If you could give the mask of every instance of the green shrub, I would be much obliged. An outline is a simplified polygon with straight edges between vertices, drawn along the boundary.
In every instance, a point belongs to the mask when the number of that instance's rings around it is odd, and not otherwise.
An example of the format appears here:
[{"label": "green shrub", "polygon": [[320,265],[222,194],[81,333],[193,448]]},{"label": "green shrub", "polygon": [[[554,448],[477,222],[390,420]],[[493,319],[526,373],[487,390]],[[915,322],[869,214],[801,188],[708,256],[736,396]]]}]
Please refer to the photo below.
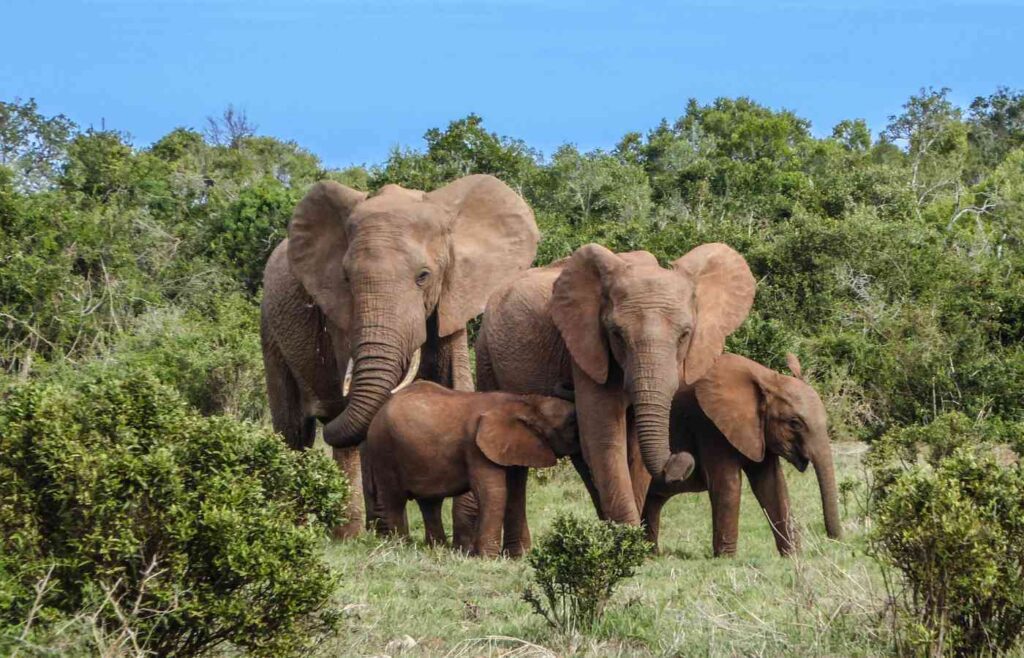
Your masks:
[{"label": "green shrub", "polygon": [[261,287],[263,271],[268,257],[274,248],[286,235],[286,227],[295,206],[300,199],[302,190],[287,187],[275,178],[265,178],[242,190],[232,202],[209,219],[203,235],[204,253],[220,265],[249,291],[254,293]]},{"label": "green shrub", "polygon": [[524,599],[554,627],[565,632],[588,631],[600,617],[615,588],[621,580],[630,577],[650,553],[651,545],[645,541],[643,528],[594,520],[584,520],[572,515],[561,515],[555,519],[551,530],[542,537],[526,557],[534,572],[534,579],[539,595],[532,585],[524,591]]},{"label": "green shrub", "polygon": [[906,428],[888,433],[872,449],[874,528],[872,538],[873,549],[884,565],[894,568],[897,576],[889,587],[901,616],[898,637],[902,650],[929,655],[985,655],[1001,652],[1015,645],[1024,631],[1024,468],[1007,453],[1001,441],[1009,437],[1019,442],[1022,428],[1011,426],[992,427],[955,413],[943,416],[927,426]]},{"label": "green shrub", "polygon": [[258,426],[221,416],[202,417],[149,375],[130,374],[115,377],[109,372],[62,384],[47,381],[7,385],[0,395],[0,637],[10,644],[33,622],[38,632],[58,620],[91,614],[98,629],[113,633],[129,624],[133,638],[147,651],[160,655],[199,655],[225,645],[260,655],[296,655],[335,627],[338,615],[330,600],[337,580],[321,557],[326,529],[339,523],[348,488],[331,461],[315,451],[300,453],[288,450],[278,436]]},{"label": "green shrub", "polygon": [[239,293],[218,298],[204,309],[184,311],[175,308],[155,310],[140,317],[132,334],[121,337],[106,355],[104,367],[116,364],[152,373],[161,382],[176,389],[189,404],[204,414],[225,414],[247,420],[262,420],[267,406],[263,365],[259,334],[259,308]]}]

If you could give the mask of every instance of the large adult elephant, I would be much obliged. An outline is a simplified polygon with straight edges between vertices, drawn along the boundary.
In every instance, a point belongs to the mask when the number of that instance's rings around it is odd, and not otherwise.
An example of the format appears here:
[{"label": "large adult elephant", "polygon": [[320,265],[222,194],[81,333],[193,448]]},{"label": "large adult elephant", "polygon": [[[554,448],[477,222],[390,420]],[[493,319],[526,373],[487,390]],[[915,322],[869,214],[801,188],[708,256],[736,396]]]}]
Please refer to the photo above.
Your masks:
[{"label": "large adult elephant", "polygon": [[[753,301],[755,281],[743,257],[725,244],[700,245],[664,269],[649,252],[613,253],[600,245],[592,244],[581,247],[570,257],[546,267],[533,269],[504,286],[489,300],[477,345],[477,388],[548,394],[561,388],[574,388],[582,455],[574,460],[603,518],[636,525],[651,476],[669,482],[686,478],[694,466],[688,455],[669,453],[669,410],[680,381],[693,382],[702,377],[723,349],[725,338],[745,320]],[[516,533],[506,530],[506,541],[516,541]],[[528,531],[523,527],[519,535],[528,543]]]},{"label": "large adult elephant", "polygon": [[673,404],[671,423],[671,448],[696,455],[697,470],[689,480],[672,485],[655,482],[649,489],[643,512],[649,540],[658,545],[661,509],[670,497],[679,493],[708,491],[711,500],[714,556],[734,555],[737,543],[741,481],[741,472],[746,474],[754,494],[772,526],[778,552],[787,556],[799,547],[791,522],[788,493],[779,458],[787,460],[801,472],[813,464],[818,482],[827,536],[838,540],[842,535],[832,454],[825,407],[815,390],[802,379],[801,365],[793,353],[786,356],[792,376],[786,376],[739,355],[724,354],[705,377],[692,386],[682,386]]},{"label": "large adult elephant", "polygon": [[[324,423],[324,438],[353,487],[347,524],[336,532],[340,537],[358,533],[362,525],[361,475],[357,448],[372,419],[394,389],[418,376],[460,390],[472,390],[465,323],[481,313],[491,291],[532,264],[539,236],[532,211],[520,196],[492,175],[470,175],[429,193],[388,185],[372,196],[330,181],[316,183],[295,208],[286,237],[271,254],[265,270],[261,322],[263,352],[273,425],[295,449],[312,446],[317,419]],[[347,369],[351,376],[350,390],[343,394]]]}]

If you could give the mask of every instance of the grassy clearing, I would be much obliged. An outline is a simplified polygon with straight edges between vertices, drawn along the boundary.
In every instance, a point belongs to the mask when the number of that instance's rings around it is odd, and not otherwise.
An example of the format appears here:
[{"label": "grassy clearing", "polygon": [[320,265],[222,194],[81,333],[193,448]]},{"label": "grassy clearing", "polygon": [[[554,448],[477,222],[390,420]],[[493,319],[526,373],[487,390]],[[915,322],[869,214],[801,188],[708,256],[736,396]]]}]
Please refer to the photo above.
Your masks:
[{"label": "grassy clearing", "polygon": [[[803,527],[803,555],[788,560],[777,556],[767,523],[749,490],[744,496],[738,558],[716,560],[711,557],[710,509],[706,494],[679,496],[666,505],[663,521],[662,556],[649,560],[633,579],[621,586],[597,630],[589,637],[564,637],[548,628],[519,597],[529,578],[529,567],[522,561],[470,559],[422,546],[422,524],[414,504],[408,513],[417,540],[408,546],[367,536],[356,542],[331,544],[327,558],[342,571],[343,579],[337,595],[348,615],[346,631],[323,647],[323,655],[537,656],[556,655],[615,656],[659,656],[806,655],[873,656],[889,653],[889,637],[879,620],[885,594],[876,565],[864,554],[864,531],[852,501],[844,517],[847,537],[842,543],[825,540],[815,477],[787,467],[795,517]],[[561,509],[592,514],[588,497],[571,467],[559,468],[550,479],[531,483],[529,506],[533,533],[544,532]],[[838,478],[861,478],[860,447],[855,444],[836,445]],[[397,642],[408,634],[417,644],[402,650]]]}]

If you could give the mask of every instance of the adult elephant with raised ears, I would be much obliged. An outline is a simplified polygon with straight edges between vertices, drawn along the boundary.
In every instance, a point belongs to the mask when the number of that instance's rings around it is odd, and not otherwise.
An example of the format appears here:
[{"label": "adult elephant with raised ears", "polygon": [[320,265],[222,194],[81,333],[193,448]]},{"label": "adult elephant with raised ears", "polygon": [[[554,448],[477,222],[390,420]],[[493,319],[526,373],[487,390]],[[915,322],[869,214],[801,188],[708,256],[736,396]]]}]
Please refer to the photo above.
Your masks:
[{"label": "adult elephant with raised ears", "polygon": [[372,418],[394,390],[418,376],[459,390],[472,390],[465,323],[481,313],[489,293],[532,263],[539,236],[532,211],[521,197],[494,176],[472,174],[429,193],[388,185],[372,196],[330,181],[316,183],[296,207],[288,228],[288,236],[272,253],[265,269],[261,322],[262,340],[273,425],[294,448],[308,448],[314,441],[316,419],[324,423],[324,438],[353,487],[347,525],[336,533],[342,536],[357,534],[363,521],[358,450]]},{"label": "adult elephant with raised ears", "polygon": [[649,252],[616,253],[592,243],[580,248],[570,257],[546,267],[533,269],[503,287],[489,300],[477,348],[478,388],[549,394],[562,388],[575,388],[582,458],[575,460],[603,518],[639,525],[639,513],[651,476],[669,482],[685,479],[693,469],[692,457],[669,453],[669,411],[681,378],[690,383],[702,377],[723,349],[725,338],[745,320],[753,300],[755,281],[743,257],[725,244],[700,245],[664,269]]}]

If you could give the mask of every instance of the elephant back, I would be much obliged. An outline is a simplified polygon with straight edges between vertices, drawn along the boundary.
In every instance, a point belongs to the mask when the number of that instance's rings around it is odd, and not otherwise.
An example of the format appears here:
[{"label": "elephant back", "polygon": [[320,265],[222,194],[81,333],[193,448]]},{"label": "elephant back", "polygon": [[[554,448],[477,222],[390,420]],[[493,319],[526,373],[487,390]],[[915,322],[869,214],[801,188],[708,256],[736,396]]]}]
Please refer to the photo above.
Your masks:
[{"label": "elephant back", "polygon": [[484,313],[480,334],[486,344],[495,383],[500,391],[551,395],[556,382],[571,382],[571,358],[548,310],[553,284],[561,271],[560,267],[549,266],[528,270],[499,288],[490,298]]}]

